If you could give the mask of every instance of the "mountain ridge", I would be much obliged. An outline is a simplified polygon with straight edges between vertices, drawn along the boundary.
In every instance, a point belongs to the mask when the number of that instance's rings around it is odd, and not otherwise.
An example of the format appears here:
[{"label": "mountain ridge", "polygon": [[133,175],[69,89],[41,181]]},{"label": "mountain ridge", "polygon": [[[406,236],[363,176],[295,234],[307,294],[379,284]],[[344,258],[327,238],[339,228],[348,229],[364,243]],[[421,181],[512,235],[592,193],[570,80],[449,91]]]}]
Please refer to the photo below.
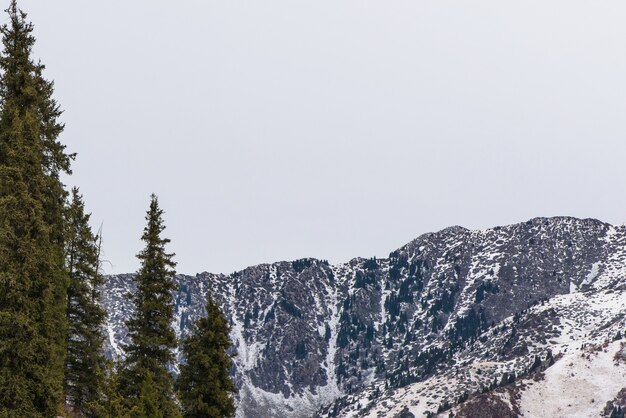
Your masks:
[{"label": "mountain ridge", "polygon": [[[533,339],[546,340],[564,326],[537,307],[559,301],[564,295],[600,292],[621,281],[625,257],[626,229],[590,218],[540,217],[521,223],[475,231],[456,226],[421,235],[391,253],[386,259],[358,258],[334,265],[314,258],[259,264],[225,276],[203,272],[193,276],[176,276],[181,289],[175,295],[177,315],[175,324],[180,335],[184,335],[188,323],[202,314],[203,299],[210,287],[232,326],[231,338],[237,351],[234,374],[239,389],[238,416],[363,416],[368,410],[384,416],[402,413],[417,415],[435,414],[442,405],[452,407],[467,392],[468,406],[487,387],[507,373],[521,376],[540,358],[547,362],[547,349]],[[396,402],[393,393],[420,385],[437,385],[436,376],[468,371],[459,366],[476,343],[495,350],[489,359],[500,366],[487,370],[490,382],[458,384],[459,388],[433,398],[415,394],[404,402]],[[103,303],[112,314],[107,327],[109,353],[121,356],[120,344],[124,339],[123,321],[131,313],[121,294],[132,290],[131,275],[110,275]],[[623,325],[623,317],[605,329],[611,332]],[[382,406],[392,400],[407,410]],[[535,329],[520,325],[535,320]],[[542,337],[536,337],[533,331],[545,328]],[[501,342],[501,335],[508,335],[510,342]],[[489,343],[479,341],[489,336]]]}]

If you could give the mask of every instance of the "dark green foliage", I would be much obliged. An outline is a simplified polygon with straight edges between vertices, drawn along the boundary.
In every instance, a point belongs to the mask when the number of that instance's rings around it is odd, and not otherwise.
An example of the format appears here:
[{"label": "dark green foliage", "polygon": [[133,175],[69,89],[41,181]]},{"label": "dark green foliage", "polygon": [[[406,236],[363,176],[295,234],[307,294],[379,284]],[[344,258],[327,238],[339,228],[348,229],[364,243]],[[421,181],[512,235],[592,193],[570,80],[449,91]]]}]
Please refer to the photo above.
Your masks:
[{"label": "dark green foliage", "polygon": [[500,381],[499,386],[505,386],[509,384],[514,383],[516,379],[516,377],[515,373],[511,373],[505,372],[502,376]]},{"label": "dark green foliage", "polygon": [[302,318],[302,314],[301,310],[287,300],[283,299],[282,301],[281,299],[280,306],[289,314],[297,318]]},{"label": "dark green foliage", "polygon": [[443,291],[440,297],[432,302],[429,309],[429,314],[434,315],[440,312],[447,313],[451,313],[454,307],[455,296],[458,291],[458,286],[459,285],[455,284],[448,289]]},{"label": "dark green foliage", "polygon": [[330,341],[331,337],[332,334],[331,329],[328,323],[326,323],[325,326],[325,333],[324,338],[327,343]]},{"label": "dark green foliage", "polygon": [[373,258],[366,260],[363,264],[363,268],[367,270],[375,270],[379,268],[378,263],[375,256]]},{"label": "dark green foliage", "polygon": [[365,272],[357,270],[355,277],[355,281],[354,288],[365,288],[369,286],[375,286],[378,284],[375,270],[366,270]]},{"label": "dark green foliage", "polygon": [[[177,347],[177,338],[171,326],[174,313],[174,308],[171,292],[177,288],[173,282],[175,264],[172,260],[174,254],[168,254],[164,247],[171,241],[160,236],[165,228],[162,217],[163,212],[159,207],[156,196],[152,195],[149,209],[146,218],[147,222],[142,238],[146,247],[137,255],[142,264],[134,279],[137,285],[137,291],[132,297],[135,309],[133,317],[127,323],[129,331],[130,342],[125,348],[127,356],[121,372],[121,388],[132,417],[179,417],[179,409],[174,399],[173,379],[168,370],[174,359],[173,349]],[[148,413],[156,415],[143,415]]]},{"label": "dark green foliage", "polygon": [[415,359],[415,366],[421,367],[421,376],[426,376],[436,370],[437,366],[444,362],[448,358],[448,354],[442,349],[438,347],[431,347],[424,351],[420,351]]},{"label": "dark green foliage", "polygon": [[350,295],[348,295],[345,300],[344,299],[343,306],[344,310],[349,310],[351,306],[351,302]]},{"label": "dark green foliage", "polygon": [[402,277],[402,270],[409,267],[408,260],[406,254],[400,253],[399,251],[395,251],[389,254],[389,276],[392,281],[396,281]]},{"label": "dark green foliage", "polygon": [[129,418],[130,416],[120,389],[120,376],[116,371],[112,362],[106,362],[103,376],[104,382],[103,388],[100,399],[96,401],[87,404],[96,417],[103,418]]},{"label": "dark green foliage", "polygon": [[450,402],[446,400],[441,404],[439,406],[437,410],[437,412],[438,414],[448,410],[451,408]]},{"label": "dark green foliage", "polygon": [[350,325],[342,321],[341,324],[337,339],[337,344],[339,348],[343,349],[349,346],[350,341],[349,338],[350,329]]},{"label": "dark green foliage", "polygon": [[164,405],[159,385],[155,379],[156,377],[151,370],[146,370],[141,383],[139,396],[130,413],[131,418],[160,418],[172,416],[172,412],[167,410],[169,409],[168,405]]},{"label": "dark green foliage", "polygon": [[337,341],[338,347],[343,349],[349,346],[351,341],[356,341],[360,339],[361,334],[365,335],[367,328],[363,323],[357,314],[350,314],[350,312],[344,310],[341,314],[340,321],[339,319],[340,327],[338,332]]},{"label": "dark green foliage", "polygon": [[366,328],[366,333],[365,337],[368,341],[372,341],[374,340],[375,332],[374,326],[370,324],[368,324]]},{"label": "dark green foliage", "polygon": [[182,351],[187,362],[181,365],[179,377],[176,384],[183,411],[183,416],[190,418],[215,418],[232,417],[235,412],[234,400],[232,396],[236,391],[230,375],[232,364],[231,356],[228,354],[231,344],[229,340],[229,326],[221,311],[209,295],[207,303],[207,316],[202,318],[195,322],[191,334],[182,342]]},{"label": "dark green foliage", "polygon": [[625,414],[624,415],[624,410],[622,410],[621,406],[617,405],[619,406],[614,406],[610,416],[610,418],[624,418]]},{"label": "dark green foliage", "polygon": [[462,403],[468,400],[469,398],[469,393],[466,391],[458,398],[457,403],[458,404]]},{"label": "dark green foliage", "polygon": [[400,302],[413,303],[413,292],[421,292],[423,286],[421,281],[416,281],[416,278],[409,276],[401,283],[398,293],[398,299]]},{"label": "dark green foliage", "polygon": [[57,104],[52,98],[53,84],[42,77],[44,66],[33,61],[31,54],[35,39],[32,34],[33,28],[13,0],[8,10],[9,22],[0,29],[4,49],[0,57],[0,102],[2,106],[0,113],[0,417],[49,417],[55,415],[63,399],[63,377],[67,336],[66,307],[68,279],[64,264],[64,207],[66,193],[59,177],[61,173],[69,173],[72,156],[67,154],[57,139],[64,127],[57,120],[61,113]]},{"label": "dark green foliage", "polygon": [[[457,277],[460,277],[461,275],[461,267],[457,264],[454,265],[454,270],[456,274]],[[455,259],[456,261],[456,256]]]},{"label": "dark green foliage", "polygon": [[498,285],[490,281],[487,281],[482,283],[478,286],[476,291],[475,302],[478,303],[482,302],[485,298],[485,293],[498,293],[499,289]]},{"label": "dark green foliage", "polygon": [[300,360],[306,358],[307,354],[307,350],[305,341],[301,341],[296,345],[295,352],[295,357]]},{"label": "dark green foliage", "polygon": [[67,269],[70,279],[68,291],[67,318],[69,326],[65,375],[65,394],[70,405],[85,416],[97,416],[89,405],[97,401],[100,397],[103,387],[104,371],[106,362],[103,350],[104,337],[102,330],[106,314],[99,302],[100,293],[98,289],[103,282],[103,278],[99,272],[100,261],[98,237],[94,236],[89,225],[90,214],[85,214],[83,201],[77,189],[73,189],[71,202],[67,212],[67,226],[68,230],[66,248]]},{"label": "dark green foliage", "polygon": [[292,267],[297,273],[301,273],[303,271],[307,268],[313,265],[314,260],[312,259],[300,259],[292,262]]},{"label": "dark green foliage", "polygon": [[400,300],[398,294],[392,292],[385,300],[384,305],[389,314],[389,320],[394,321],[397,316],[399,316],[401,309]]},{"label": "dark green foliage", "polygon": [[400,287],[397,293],[397,300],[400,302],[413,303],[415,295],[421,292],[424,287],[424,281],[422,274],[423,264],[421,260],[417,260],[409,265],[409,269],[407,277],[400,283]]},{"label": "dark green foliage", "polygon": [[473,337],[475,337],[488,328],[489,325],[482,308],[476,309],[472,308],[466,315],[459,317],[452,328],[448,332],[450,341],[453,346],[457,346]]}]

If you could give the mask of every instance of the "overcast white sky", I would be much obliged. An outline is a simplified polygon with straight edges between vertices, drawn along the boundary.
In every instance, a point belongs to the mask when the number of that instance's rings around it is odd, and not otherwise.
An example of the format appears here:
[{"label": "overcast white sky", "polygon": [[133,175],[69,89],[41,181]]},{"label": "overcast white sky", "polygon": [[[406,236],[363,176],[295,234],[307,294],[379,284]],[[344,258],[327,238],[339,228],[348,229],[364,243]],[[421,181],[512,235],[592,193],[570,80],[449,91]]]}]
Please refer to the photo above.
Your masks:
[{"label": "overcast white sky", "polygon": [[626,1],[531,0],[525,1],[316,0],[218,1],[106,0],[20,0],[36,27],[36,54],[47,66],[47,76],[56,81],[56,97],[65,111],[63,142],[79,155],[69,184],[80,185],[96,226],[103,222],[107,273],[135,271],[149,193],[159,194],[180,273],[231,272],[249,265],[312,256],[340,263],[356,256],[383,256],[421,234],[457,224],[470,228],[483,228],[522,221],[537,216],[569,215],[622,223],[626,214]]}]

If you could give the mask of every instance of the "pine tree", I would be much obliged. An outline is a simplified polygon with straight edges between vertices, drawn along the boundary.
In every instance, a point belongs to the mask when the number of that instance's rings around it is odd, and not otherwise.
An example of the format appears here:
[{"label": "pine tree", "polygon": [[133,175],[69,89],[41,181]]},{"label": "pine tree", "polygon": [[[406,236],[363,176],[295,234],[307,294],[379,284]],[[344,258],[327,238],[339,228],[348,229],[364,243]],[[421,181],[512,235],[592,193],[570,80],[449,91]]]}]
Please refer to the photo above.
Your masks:
[{"label": "pine tree", "polygon": [[130,414],[124,402],[124,399],[121,393],[120,375],[115,368],[113,361],[107,361],[104,373],[104,388],[99,399],[86,404],[95,415],[100,418],[130,418]]},{"label": "pine tree", "polygon": [[218,306],[209,294],[206,308],[207,316],[199,319],[194,324],[190,335],[182,342],[182,350],[187,363],[180,365],[180,374],[176,384],[183,411],[183,416],[187,418],[215,418],[232,417],[236,411],[232,395],[237,392],[230,375],[232,364],[231,356],[227,353],[231,345],[229,338],[229,326]]},{"label": "pine tree", "polygon": [[0,56],[0,240],[0,417],[49,417],[55,415],[63,402],[63,380],[66,346],[67,325],[65,309],[69,281],[64,263],[64,204],[67,195],[60,180],[61,173],[70,173],[70,162],[73,156],[67,154],[57,138],[64,128],[58,121],[61,111],[52,97],[54,84],[43,78],[44,65],[33,61],[31,54],[34,43],[33,27],[13,0],[7,10],[9,23],[1,27],[3,50]]},{"label": "pine tree", "polygon": [[104,337],[103,328],[106,313],[99,303],[100,294],[99,287],[103,282],[103,277],[100,273],[100,250],[99,237],[94,236],[89,225],[90,215],[85,213],[84,204],[78,191],[75,187],[72,191],[72,199],[67,211],[67,225],[68,233],[66,247],[66,258],[70,281],[68,292],[67,315],[69,327],[65,377],[65,394],[68,402],[74,410],[87,417],[96,416],[91,405],[99,399],[103,388],[104,374],[106,363],[103,348]]},{"label": "pine tree", "polygon": [[142,264],[134,279],[138,288],[132,299],[135,310],[134,317],[127,322],[131,342],[125,347],[126,359],[121,375],[121,385],[133,417],[179,417],[180,413],[178,406],[174,400],[173,378],[168,369],[174,360],[173,349],[177,347],[177,338],[171,325],[174,312],[172,292],[176,287],[173,281],[175,264],[172,259],[174,255],[166,253],[165,246],[171,241],[160,236],[165,228],[162,217],[163,212],[159,207],[157,197],[152,195],[149,209],[146,217],[147,223],[142,238],[146,247],[137,255]]}]

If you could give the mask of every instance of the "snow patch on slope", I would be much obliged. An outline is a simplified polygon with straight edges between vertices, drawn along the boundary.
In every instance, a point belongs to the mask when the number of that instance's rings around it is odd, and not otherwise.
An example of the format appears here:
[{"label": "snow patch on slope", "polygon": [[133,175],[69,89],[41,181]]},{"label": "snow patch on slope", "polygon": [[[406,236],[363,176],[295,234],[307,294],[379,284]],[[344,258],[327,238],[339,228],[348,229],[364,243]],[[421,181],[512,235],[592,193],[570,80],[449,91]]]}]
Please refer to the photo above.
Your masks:
[{"label": "snow patch on slope", "polygon": [[116,357],[117,358],[119,358],[123,353],[122,349],[121,349],[117,343],[117,339],[115,337],[115,333],[113,327],[111,323],[107,323],[107,332],[109,340],[109,342],[113,350]]},{"label": "snow patch on slope", "polygon": [[[332,287],[325,283],[325,289],[327,297],[327,302],[330,306],[331,314],[328,323],[330,330],[330,337],[326,357],[321,366],[325,370],[327,378],[327,384],[319,389],[319,397],[323,404],[331,402],[341,396],[341,391],[338,386],[337,380],[335,360],[337,353],[337,337],[339,329],[339,301],[337,295],[337,287]],[[336,276],[335,271],[332,273]]]},{"label": "snow patch on slope", "polygon": [[545,379],[537,382],[531,380],[527,384],[527,389],[522,393],[520,409],[523,417],[583,418],[601,416],[601,412],[608,401],[612,400],[617,393],[626,385],[626,365],[622,363],[617,363],[613,360],[615,353],[621,349],[621,341],[615,341],[595,353],[587,354],[583,351],[576,350],[566,354],[551,367],[545,371]]}]

